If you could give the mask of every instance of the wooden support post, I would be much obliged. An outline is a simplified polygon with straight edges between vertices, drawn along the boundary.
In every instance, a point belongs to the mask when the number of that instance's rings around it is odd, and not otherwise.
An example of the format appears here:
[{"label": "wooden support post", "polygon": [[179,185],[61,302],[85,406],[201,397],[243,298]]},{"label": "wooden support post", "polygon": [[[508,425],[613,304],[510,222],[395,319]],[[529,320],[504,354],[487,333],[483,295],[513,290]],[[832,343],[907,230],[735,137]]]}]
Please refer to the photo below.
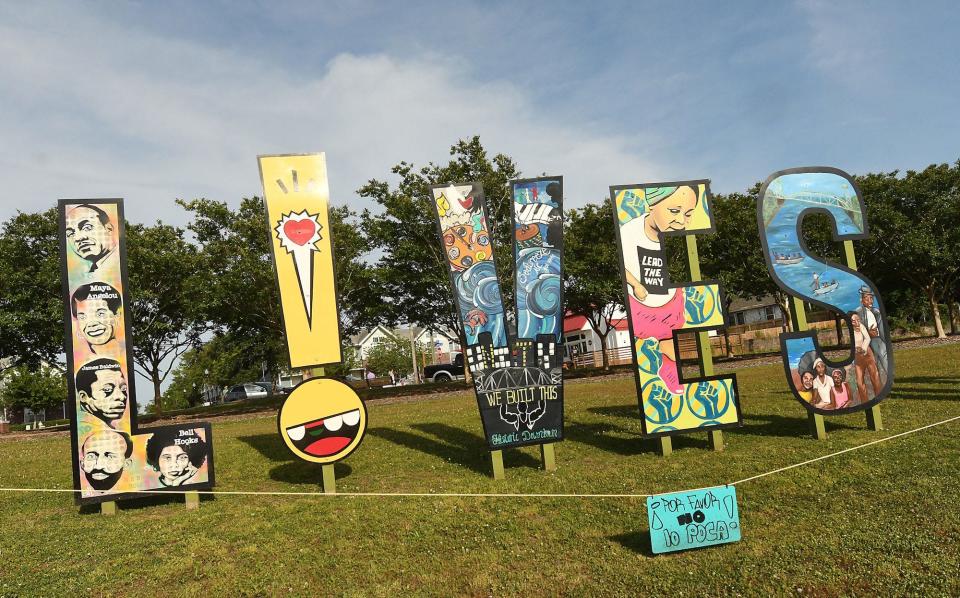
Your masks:
[{"label": "wooden support post", "polygon": [[716,452],[720,452],[724,450],[724,442],[722,430],[712,430],[708,432],[710,445],[712,450]]},{"label": "wooden support post", "polygon": [[844,240],[844,249],[846,264],[850,269],[854,270],[858,270],[853,242],[854,241],[848,240]]},{"label": "wooden support post", "polygon": [[[701,377],[709,377],[715,375],[712,353],[712,347],[708,331],[701,331],[696,334],[696,339],[699,356],[699,367]],[[688,256],[688,263],[692,282],[699,282],[703,279],[700,267],[697,240],[694,235],[687,235],[685,238]],[[723,450],[724,446],[722,430],[709,430],[708,435],[711,449],[718,452]]]},{"label": "wooden support post", "polygon": [[336,478],[334,466],[333,464],[324,464],[322,467],[322,480],[324,493],[329,494],[336,494]]},{"label": "wooden support post", "polygon": [[195,510],[199,509],[200,504],[199,493],[196,491],[189,491],[184,494],[185,501],[185,505],[188,510]]},{"label": "wooden support post", "polygon": [[800,332],[801,331],[806,331],[808,328],[806,317],[804,304],[802,300],[794,297],[792,299],[792,305],[791,314],[794,331]]},{"label": "wooden support post", "polygon": [[672,455],[672,440],[670,436],[663,436],[658,439],[659,447],[659,451],[660,455],[666,457]]},{"label": "wooden support post", "polygon": [[867,409],[866,412],[867,426],[870,431],[879,431],[884,429],[883,426],[881,413],[879,405],[874,405]]},{"label": "wooden support post", "polygon": [[[706,377],[714,376],[715,372],[712,355],[712,348],[709,335],[706,331],[697,333],[697,343],[700,356],[700,368],[701,376]],[[723,434],[721,430],[709,430],[708,434],[710,445],[712,450],[718,452],[723,451],[724,445]]]},{"label": "wooden support post", "polygon": [[[808,328],[803,300],[793,297],[791,307],[791,315],[793,326],[795,331],[806,331]],[[825,422],[823,416],[816,413],[808,412],[808,420],[810,427],[810,432],[813,437],[818,440],[824,440],[827,436],[825,429]]]},{"label": "wooden support post", "polygon": [[117,503],[114,501],[108,501],[101,503],[100,502],[101,514],[107,516],[112,516],[116,515],[117,511]]},{"label": "wooden support post", "polygon": [[544,471],[555,471],[557,468],[555,456],[555,452],[554,443],[546,443],[540,445],[540,450]]},{"label": "wooden support post", "polygon": [[[878,431],[883,429],[882,420],[879,404],[865,410],[867,428],[872,431]],[[853,270],[858,270],[853,242],[847,239],[844,243],[844,250],[846,263],[849,268]]]},{"label": "wooden support post", "polygon": [[811,435],[817,440],[825,440],[827,436],[825,429],[825,423],[824,418],[821,414],[813,413],[808,413],[808,419],[810,426]]},{"label": "wooden support post", "polygon": [[501,480],[505,478],[505,476],[502,451],[498,450],[490,451],[493,476],[495,480]]}]

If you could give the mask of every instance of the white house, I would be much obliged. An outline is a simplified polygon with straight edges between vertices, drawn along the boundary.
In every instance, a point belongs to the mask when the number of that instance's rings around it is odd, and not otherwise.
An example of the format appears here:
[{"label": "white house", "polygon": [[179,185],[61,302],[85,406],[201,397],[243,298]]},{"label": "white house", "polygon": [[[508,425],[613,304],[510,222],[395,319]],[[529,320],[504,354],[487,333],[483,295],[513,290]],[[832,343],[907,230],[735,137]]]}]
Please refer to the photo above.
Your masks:
[{"label": "white house", "polygon": [[421,346],[429,347],[433,347],[433,353],[434,363],[450,363],[453,355],[462,352],[462,348],[458,340],[451,340],[453,333],[442,334],[428,328],[421,331],[415,338],[416,343]]},{"label": "white house", "polygon": [[358,351],[358,356],[361,361],[365,361],[370,351],[375,345],[388,339],[393,340],[397,340],[402,337],[382,325],[378,325],[368,331],[355,335],[350,338],[351,345]]},{"label": "white house", "polygon": [[734,298],[727,313],[728,325],[741,325],[768,322],[773,326],[784,320],[782,309],[772,295],[767,295],[758,300]]},{"label": "white house", "polygon": [[592,328],[586,317],[575,315],[567,315],[564,321],[564,330],[563,335],[565,352],[565,356],[578,363],[582,362],[585,356],[595,356],[594,361],[598,364],[602,363],[602,357],[599,352],[605,347],[612,362],[619,362],[622,352],[628,359],[631,343],[627,319],[623,313],[618,313],[611,323],[613,328],[606,337],[604,347],[601,347],[600,338]]}]

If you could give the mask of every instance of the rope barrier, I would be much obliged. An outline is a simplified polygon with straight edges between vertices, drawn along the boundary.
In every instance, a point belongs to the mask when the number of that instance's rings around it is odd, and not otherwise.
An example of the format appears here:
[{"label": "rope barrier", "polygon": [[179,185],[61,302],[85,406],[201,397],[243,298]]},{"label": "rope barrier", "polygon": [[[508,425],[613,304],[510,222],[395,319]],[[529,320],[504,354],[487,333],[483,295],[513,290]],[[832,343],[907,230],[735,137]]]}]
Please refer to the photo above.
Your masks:
[{"label": "rope barrier", "polygon": [[[618,493],[442,493],[420,492],[348,492],[326,493],[315,491],[304,492],[290,491],[245,491],[211,490],[143,490],[129,493],[140,495],[162,495],[195,493],[199,495],[279,496],[346,497],[429,497],[452,498],[598,498],[602,499],[615,498],[647,498],[656,494]],[[960,420],[959,415],[954,417],[834,452],[798,463],[775,469],[726,484],[726,486],[735,486],[841,455]],[[61,488],[18,488],[0,487],[0,492],[39,493],[74,493],[78,490]],[[724,487],[722,484],[703,488],[698,488],[676,491],[681,492]]]}]

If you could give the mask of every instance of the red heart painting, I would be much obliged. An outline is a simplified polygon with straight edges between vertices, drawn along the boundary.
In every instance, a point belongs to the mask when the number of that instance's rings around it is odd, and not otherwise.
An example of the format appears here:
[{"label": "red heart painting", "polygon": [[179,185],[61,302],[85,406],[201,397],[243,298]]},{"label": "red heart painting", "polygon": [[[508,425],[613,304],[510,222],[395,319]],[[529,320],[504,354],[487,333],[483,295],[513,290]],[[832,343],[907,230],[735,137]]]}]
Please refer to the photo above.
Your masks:
[{"label": "red heart painting", "polygon": [[316,231],[316,225],[314,221],[306,219],[297,221],[289,220],[283,225],[283,232],[290,240],[298,245],[303,246],[307,244],[309,240],[313,237]]}]

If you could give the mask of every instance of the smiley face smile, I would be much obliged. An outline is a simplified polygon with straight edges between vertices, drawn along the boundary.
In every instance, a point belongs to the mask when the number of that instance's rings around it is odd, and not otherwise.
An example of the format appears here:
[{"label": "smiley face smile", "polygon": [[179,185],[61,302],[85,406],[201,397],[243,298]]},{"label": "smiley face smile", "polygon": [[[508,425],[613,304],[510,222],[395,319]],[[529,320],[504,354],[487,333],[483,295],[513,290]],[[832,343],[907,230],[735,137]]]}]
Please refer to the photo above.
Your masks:
[{"label": "smiley face smile", "polygon": [[358,409],[349,411],[304,423],[300,425],[286,428],[285,432],[296,448],[311,456],[318,457],[327,457],[341,451],[355,439],[359,430],[361,415]]}]

